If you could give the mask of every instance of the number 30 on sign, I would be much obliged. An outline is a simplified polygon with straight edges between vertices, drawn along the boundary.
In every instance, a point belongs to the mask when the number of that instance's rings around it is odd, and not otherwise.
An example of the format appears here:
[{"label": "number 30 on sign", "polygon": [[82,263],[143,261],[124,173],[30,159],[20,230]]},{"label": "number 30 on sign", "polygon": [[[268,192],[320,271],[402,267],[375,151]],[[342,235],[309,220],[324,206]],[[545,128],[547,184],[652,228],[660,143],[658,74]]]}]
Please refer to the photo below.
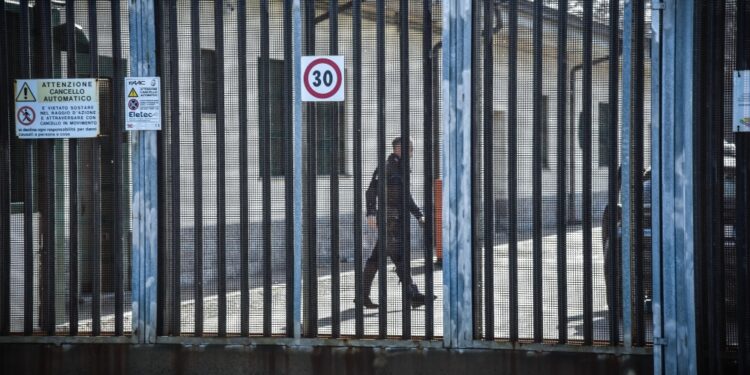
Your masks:
[{"label": "number 30 on sign", "polygon": [[303,102],[339,102],[345,100],[344,72],[344,56],[303,56],[301,60],[302,97],[301,98]]}]

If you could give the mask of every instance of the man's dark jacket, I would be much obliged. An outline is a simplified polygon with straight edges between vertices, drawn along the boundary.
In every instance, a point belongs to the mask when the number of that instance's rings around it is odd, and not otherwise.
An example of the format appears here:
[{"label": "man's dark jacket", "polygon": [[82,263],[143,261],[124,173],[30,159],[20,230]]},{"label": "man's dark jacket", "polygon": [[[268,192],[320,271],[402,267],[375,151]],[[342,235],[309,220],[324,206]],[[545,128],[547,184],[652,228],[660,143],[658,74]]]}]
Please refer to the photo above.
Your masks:
[{"label": "man's dark jacket", "polygon": [[[386,169],[386,206],[389,211],[393,210],[401,214],[402,202],[403,173],[401,167],[401,159],[397,154],[392,154],[387,158]],[[377,215],[377,200],[378,170],[376,169],[366,192],[366,196],[367,216]],[[409,212],[418,218],[424,216],[414,201],[410,191],[408,204]]]}]

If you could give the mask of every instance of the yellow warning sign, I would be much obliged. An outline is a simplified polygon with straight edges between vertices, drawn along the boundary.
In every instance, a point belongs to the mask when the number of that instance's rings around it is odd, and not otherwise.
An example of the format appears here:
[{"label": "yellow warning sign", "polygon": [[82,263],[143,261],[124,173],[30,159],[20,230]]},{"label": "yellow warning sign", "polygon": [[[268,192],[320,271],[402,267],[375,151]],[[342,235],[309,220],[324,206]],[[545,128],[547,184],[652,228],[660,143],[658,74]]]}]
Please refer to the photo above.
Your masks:
[{"label": "yellow warning sign", "polygon": [[128,97],[135,98],[133,97],[138,97],[138,95],[136,91],[135,92],[135,88],[131,88],[130,93],[129,91]]},{"label": "yellow warning sign", "polygon": [[15,100],[17,102],[36,102],[36,98],[28,84],[25,81],[18,93]]}]

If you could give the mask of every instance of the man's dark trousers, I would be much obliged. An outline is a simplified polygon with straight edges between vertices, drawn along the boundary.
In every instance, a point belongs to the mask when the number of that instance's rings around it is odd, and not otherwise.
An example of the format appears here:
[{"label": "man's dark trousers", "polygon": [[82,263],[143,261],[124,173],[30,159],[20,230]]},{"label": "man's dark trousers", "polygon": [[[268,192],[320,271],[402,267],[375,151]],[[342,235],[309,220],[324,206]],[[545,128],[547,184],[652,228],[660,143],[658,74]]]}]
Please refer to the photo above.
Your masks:
[{"label": "man's dark trousers", "polygon": [[365,296],[369,296],[371,288],[375,275],[378,270],[378,259],[381,251],[385,251],[385,255],[391,258],[396,267],[396,273],[401,283],[408,283],[410,286],[410,298],[417,296],[419,292],[417,287],[412,281],[410,273],[405,272],[403,261],[403,234],[402,215],[398,212],[388,213],[386,221],[387,221],[387,246],[383,247],[383,240],[379,238],[369,258],[367,259],[364,270],[364,290]]}]

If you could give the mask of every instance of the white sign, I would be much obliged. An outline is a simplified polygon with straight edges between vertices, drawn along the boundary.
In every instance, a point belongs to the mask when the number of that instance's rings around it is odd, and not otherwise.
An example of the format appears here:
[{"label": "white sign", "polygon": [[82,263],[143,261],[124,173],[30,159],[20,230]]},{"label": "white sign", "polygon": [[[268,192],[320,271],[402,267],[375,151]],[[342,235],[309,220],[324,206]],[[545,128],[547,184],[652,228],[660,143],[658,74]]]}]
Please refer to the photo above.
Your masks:
[{"label": "white sign", "polygon": [[97,137],[99,133],[99,97],[97,79],[27,79],[15,81],[15,105],[16,135],[22,139],[75,138],[86,138]]},{"label": "white sign", "polygon": [[344,56],[303,56],[301,59],[302,83],[302,93],[301,98],[303,102],[339,102],[345,100],[344,76]]},{"label": "white sign", "polygon": [[734,132],[750,132],[750,71],[746,70],[742,71],[735,71],[733,75],[733,118],[732,127]]},{"label": "white sign", "polygon": [[161,102],[160,77],[127,77],[125,80],[125,130],[161,130]]}]

